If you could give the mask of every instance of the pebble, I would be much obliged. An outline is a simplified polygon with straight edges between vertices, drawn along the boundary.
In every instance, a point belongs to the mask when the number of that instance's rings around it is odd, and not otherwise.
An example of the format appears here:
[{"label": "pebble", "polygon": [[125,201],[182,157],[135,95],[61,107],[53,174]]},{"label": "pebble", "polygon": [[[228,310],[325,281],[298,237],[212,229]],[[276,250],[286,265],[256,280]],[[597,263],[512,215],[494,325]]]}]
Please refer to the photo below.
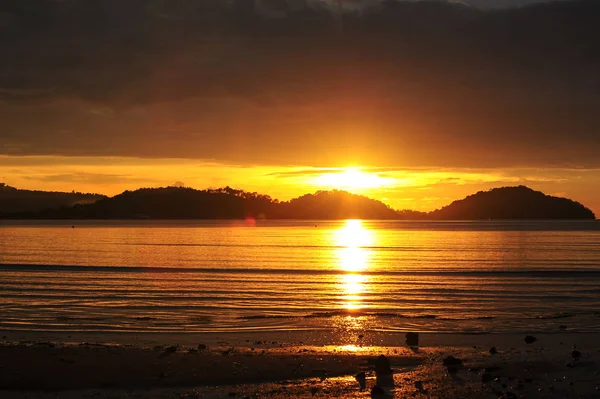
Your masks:
[{"label": "pebble", "polygon": [[535,342],[536,340],[537,342],[537,338],[533,336],[527,335],[524,339],[527,344],[530,344]]},{"label": "pebble", "polygon": [[418,346],[419,344],[419,334],[415,332],[409,332],[405,334],[405,341],[408,346]]}]

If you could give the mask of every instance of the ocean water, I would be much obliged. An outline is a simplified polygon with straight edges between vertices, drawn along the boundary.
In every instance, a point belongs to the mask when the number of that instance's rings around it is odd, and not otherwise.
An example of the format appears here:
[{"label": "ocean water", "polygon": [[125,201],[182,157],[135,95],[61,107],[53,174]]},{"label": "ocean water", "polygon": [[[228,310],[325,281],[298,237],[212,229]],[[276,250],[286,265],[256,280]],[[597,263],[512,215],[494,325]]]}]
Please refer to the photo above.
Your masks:
[{"label": "ocean water", "polygon": [[594,221],[576,222],[485,222],[267,221],[180,222],[176,221],[106,222],[3,222],[0,226],[0,330],[13,331],[142,333],[290,331],[314,330],[415,331],[484,333],[489,332],[552,332],[557,331],[600,332],[600,223]]}]

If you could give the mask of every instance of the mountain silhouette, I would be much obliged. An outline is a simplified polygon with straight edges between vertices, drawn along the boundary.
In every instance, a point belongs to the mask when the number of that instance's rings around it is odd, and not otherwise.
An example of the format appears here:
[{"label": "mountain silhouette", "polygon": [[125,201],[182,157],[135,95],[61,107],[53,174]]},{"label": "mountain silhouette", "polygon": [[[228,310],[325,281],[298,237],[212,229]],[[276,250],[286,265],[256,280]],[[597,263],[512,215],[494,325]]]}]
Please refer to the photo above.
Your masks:
[{"label": "mountain silhouette", "polygon": [[93,203],[64,206],[54,209],[49,208],[34,212],[0,212],[0,217],[7,219],[241,219],[245,218],[266,219],[345,219],[406,220],[411,219],[456,220],[521,219],[595,219],[594,213],[583,205],[569,199],[550,196],[523,186],[497,188],[466,197],[438,210],[428,213],[406,210],[398,211],[379,201],[340,190],[320,191],[283,202],[266,195],[234,189],[230,187],[201,190],[183,187],[147,188],[124,192],[111,198],[104,197]]},{"label": "mountain silhouette", "polygon": [[28,212],[37,211],[48,208],[70,207],[76,204],[80,204],[93,203],[101,199],[107,198],[105,195],[75,192],[51,192],[32,190],[24,190],[9,186],[4,183],[0,183],[0,213],[23,212]]},{"label": "mountain silhouette", "polygon": [[496,188],[489,191],[483,191],[454,202],[447,206],[428,214],[430,219],[451,220],[477,220],[500,219],[595,219],[594,213],[583,205],[569,199],[550,196],[538,191],[533,190],[525,186],[509,187]]},{"label": "mountain silhouette", "polygon": [[398,213],[387,205],[379,201],[362,196],[353,194],[344,191],[335,190],[331,191],[319,191],[314,194],[307,194],[287,202],[281,203],[281,210],[283,215],[297,219],[398,219]]}]

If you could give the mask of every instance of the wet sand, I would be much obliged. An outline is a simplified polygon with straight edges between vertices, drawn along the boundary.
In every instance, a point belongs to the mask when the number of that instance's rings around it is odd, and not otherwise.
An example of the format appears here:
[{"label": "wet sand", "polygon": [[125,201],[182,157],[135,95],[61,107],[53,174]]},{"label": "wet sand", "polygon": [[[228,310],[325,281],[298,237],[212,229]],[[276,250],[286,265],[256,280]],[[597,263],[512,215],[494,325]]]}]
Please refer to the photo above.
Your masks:
[{"label": "wet sand", "polygon": [[[379,341],[396,341],[396,345],[325,345],[301,344],[295,341],[283,342],[280,335],[263,335],[264,340],[251,340],[249,336],[231,336],[228,341],[207,339],[201,345],[181,344],[148,346],[144,344],[52,342],[13,340],[5,334],[0,347],[0,397],[5,398],[69,398],[83,397],[92,398],[220,398],[229,397],[252,398],[265,397],[274,398],[319,397],[368,398],[375,383],[374,360],[381,354],[387,356],[394,372],[394,386],[386,388],[387,396],[377,395],[372,397],[497,398],[568,398],[573,397],[600,398],[600,342],[598,334],[555,333],[536,336],[537,342],[525,344],[524,334],[502,335],[421,334],[419,348],[410,348],[402,344],[405,334],[389,334]],[[443,361],[449,354],[463,361],[453,370],[443,365]],[[367,388],[361,391],[354,377],[358,372],[366,372]],[[573,344],[582,356],[572,358]],[[491,345],[497,348],[497,354],[490,354]],[[369,337],[362,337],[365,342],[370,342]]]}]

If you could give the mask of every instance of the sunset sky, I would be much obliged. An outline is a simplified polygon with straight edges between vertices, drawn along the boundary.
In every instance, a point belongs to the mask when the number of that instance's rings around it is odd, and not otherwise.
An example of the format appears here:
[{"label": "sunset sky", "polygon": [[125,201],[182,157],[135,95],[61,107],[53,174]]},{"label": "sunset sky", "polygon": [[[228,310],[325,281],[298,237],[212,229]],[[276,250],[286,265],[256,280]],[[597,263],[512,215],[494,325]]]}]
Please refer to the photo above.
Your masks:
[{"label": "sunset sky", "polygon": [[600,41],[596,34],[600,1],[576,0],[516,8],[534,1],[477,0],[446,3],[346,0],[341,8],[335,2],[291,0],[255,1],[186,0],[120,1],[37,0],[0,4],[0,182],[26,189],[96,192],[111,195],[130,189],[182,184],[196,188],[230,186],[271,195],[282,200],[323,189],[341,188],[381,200],[398,209],[433,210],[481,189],[519,184],[582,202],[600,215]]}]

